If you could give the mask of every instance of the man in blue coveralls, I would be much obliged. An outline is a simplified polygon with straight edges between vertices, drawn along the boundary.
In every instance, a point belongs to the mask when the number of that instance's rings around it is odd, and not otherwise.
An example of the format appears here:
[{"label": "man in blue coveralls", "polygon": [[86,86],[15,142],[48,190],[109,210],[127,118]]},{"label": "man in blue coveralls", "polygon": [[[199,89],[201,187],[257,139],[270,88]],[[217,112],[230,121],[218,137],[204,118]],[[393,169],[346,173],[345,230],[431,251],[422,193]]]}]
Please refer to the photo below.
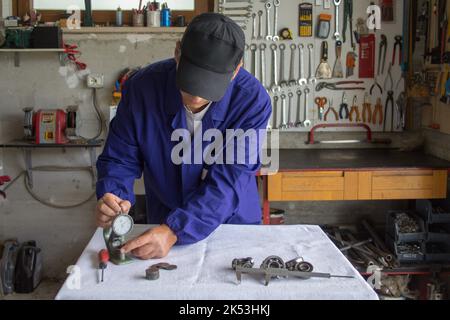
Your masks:
[{"label": "man in blue coveralls", "polygon": [[[117,115],[110,125],[110,131],[104,150],[97,163],[98,170],[96,219],[98,227],[107,228],[119,212],[128,212],[135,201],[133,190],[134,182],[144,174],[148,223],[159,225],[123,245],[122,251],[143,259],[164,258],[175,244],[182,245],[192,244],[207,238],[220,224],[261,224],[261,209],[255,176],[260,167],[260,157],[255,163],[213,164],[186,163],[175,164],[171,157],[175,144],[171,136],[176,129],[184,129],[193,137],[199,129],[203,133],[209,129],[216,129],[223,133],[229,129],[255,130],[259,132],[266,129],[272,111],[270,98],[261,84],[242,67],[245,42],[245,35],[239,26],[230,19],[220,14],[206,13],[195,18],[188,27],[181,41],[177,43],[175,58],[156,63],[142,69],[125,84]],[[228,141],[223,140],[223,149],[227,148]]]}]

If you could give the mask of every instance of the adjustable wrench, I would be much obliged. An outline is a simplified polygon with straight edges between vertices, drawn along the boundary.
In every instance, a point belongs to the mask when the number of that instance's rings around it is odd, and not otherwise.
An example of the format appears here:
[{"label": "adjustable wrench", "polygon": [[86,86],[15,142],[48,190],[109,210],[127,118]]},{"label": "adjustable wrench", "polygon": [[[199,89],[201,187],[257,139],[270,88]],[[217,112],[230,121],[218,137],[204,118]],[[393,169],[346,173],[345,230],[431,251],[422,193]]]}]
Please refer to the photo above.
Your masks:
[{"label": "adjustable wrench", "polygon": [[265,36],[266,41],[272,41],[273,39],[273,37],[271,33],[270,22],[270,11],[272,7],[272,3],[270,2],[266,2],[265,6],[266,10],[266,38]]},{"label": "adjustable wrench", "polygon": [[266,65],[265,58],[266,54],[265,51],[267,46],[263,43],[259,45],[260,53],[260,75],[261,79],[260,80],[263,86],[267,91],[266,80]]},{"label": "adjustable wrench", "polygon": [[288,129],[287,114],[286,96],[283,92],[280,97],[281,97],[282,105],[282,123],[280,127],[281,131],[282,130]]},{"label": "adjustable wrench", "polygon": [[282,88],[284,88],[288,86],[288,82],[285,78],[285,52],[286,46],[285,44],[281,44],[279,45],[280,53],[280,84]]},{"label": "adjustable wrench", "polygon": [[295,78],[295,54],[297,47],[295,44],[291,44],[290,49],[291,47],[291,54],[290,67],[289,86],[295,86],[297,85],[297,81]]},{"label": "adjustable wrench", "polygon": [[314,50],[314,46],[313,44],[309,44],[308,46],[309,52],[309,76],[308,81],[310,84],[314,84],[318,81],[317,80],[314,73],[313,72],[313,66]]},{"label": "adjustable wrench", "polygon": [[274,0],[274,4],[273,2],[274,8],[274,28],[273,37],[273,41],[279,41],[280,39],[278,35],[278,10],[280,6],[281,2],[280,0]]},{"label": "adjustable wrench", "polygon": [[292,111],[293,104],[293,100],[294,94],[291,92],[289,92],[288,95],[289,100],[288,107],[288,128],[292,128],[296,125],[292,122],[291,122],[293,110]]},{"label": "adjustable wrench", "polygon": [[255,40],[256,40],[256,18],[257,14],[255,13],[253,13],[252,16],[252,38],[250,39]]},{"label": "adjustable wrench", "polygon": [[251,44],[250,49],[252,53],[252,65],[251,72],[257,79],[257,45],[255,44]]},{"label": "adjustable wrench", "polygon": [[308,110],[309,96],[310,90],[307,88],[305,88],[304,91],[305,98],[304,113],[304,117],[303,126],[305,127],[309,127],[313,124],[312,123],[308,118]]},{"label": "adjustable wrench", "polygon": [[259,40],[263,40],[263,37],[262,32],[263,34],[262,27],[263,22],[262,15],[263,17],[263,12],[264,11],[260,10],[258,12],[258,20],[259,26],[258,30],[258,35],[257,39]]},{"label": "adjustable wrench", "polygon": [[335,10],[335,28],[336,30],[334,36],[337,42],[341,40],[341,36],[339,30],[339,18],[340,20],[339,13],[339,7],[341,4],[342,0],[334,0]]},{"label": "adjustable wrench", "polygon": [[301,86],[305,86],[307,83],[308,82],[304,74],[304,46],[303,44],[299,44],[298,46],[299,50],[299,75],[298,84]]},{"label": "adjustable wrench", "polygon": [[276,44],[272,44],[270,47],[272,51],[272,78],[271,89],[272,93],[276,93],[280,91],[281,89],[278,82],[278,77],[277,58],[277,46]]},{"label": "adjustable wrench", "polygon": [[302,92],[303,91],[299,90],[297,92],[297,111],[295,127],[299,128],[303,126],[303,122],[301,120],[301,100]]}]

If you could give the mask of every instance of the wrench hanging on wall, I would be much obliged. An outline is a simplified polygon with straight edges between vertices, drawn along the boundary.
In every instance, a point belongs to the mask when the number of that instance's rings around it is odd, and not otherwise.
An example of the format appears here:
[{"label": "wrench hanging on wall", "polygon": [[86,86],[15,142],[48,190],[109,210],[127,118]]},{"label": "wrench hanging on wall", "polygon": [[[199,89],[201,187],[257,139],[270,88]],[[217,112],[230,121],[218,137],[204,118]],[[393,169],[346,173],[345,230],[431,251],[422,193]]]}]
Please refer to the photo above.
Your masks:
[{"label": "wrench hanging on wall", "polygon": [[336,41],[340,41],[341,40],[341,36],[339,30],[339,18],[340,20],[339,11],[339,6],[341,5],[342,1],[343,0],[334,0],[335,10],[335,30],[334,39],[335,37]]},{"label": "wrench hanging on wall", "polygon": [[343,29],[342,33],[343,43],[346,43],[346,40],[347,26],[349,23],[350,31],[351,46],[353,50],[355,52],[356,48],[356,47],[353,36],[353,0],[344,0],[344,16]]}]

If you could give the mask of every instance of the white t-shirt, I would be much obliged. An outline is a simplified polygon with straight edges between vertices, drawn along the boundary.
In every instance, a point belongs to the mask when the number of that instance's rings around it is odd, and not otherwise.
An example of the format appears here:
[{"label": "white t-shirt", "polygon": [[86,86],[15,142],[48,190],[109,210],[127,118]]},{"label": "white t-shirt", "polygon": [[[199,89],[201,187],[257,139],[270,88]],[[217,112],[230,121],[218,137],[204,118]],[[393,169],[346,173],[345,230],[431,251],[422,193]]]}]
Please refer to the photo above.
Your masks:
[{"label": "white t-shirt", "polygon": [[198,129],[205,115],[209,109],[212,103],[213,102],[210,102],[205,109],[198,113],[193,113],[190,109],[185,106],[184,106],[186,110],[186,115],[187,127],[191,135],[195,135],[194,134]]}]

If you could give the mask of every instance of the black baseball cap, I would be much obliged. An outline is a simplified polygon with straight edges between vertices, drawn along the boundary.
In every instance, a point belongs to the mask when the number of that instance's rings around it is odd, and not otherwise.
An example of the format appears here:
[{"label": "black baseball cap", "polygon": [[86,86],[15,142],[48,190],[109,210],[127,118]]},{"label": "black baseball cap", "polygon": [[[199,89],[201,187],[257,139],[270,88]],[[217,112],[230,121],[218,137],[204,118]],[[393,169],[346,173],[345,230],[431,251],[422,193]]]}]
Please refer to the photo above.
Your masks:
[{"label": "black baseball cap", "polygon": [[211,101],[218,101],[222,99],[225,94],[233,76],[234,72],[244,56],[245,36],[241,28],[231,19],[221,14],[215,13],[204,13],[194,18],[187,28],[181,41],[181,55],[176,77],[176,82],[179,89],[194,96],[198,96]]}]

